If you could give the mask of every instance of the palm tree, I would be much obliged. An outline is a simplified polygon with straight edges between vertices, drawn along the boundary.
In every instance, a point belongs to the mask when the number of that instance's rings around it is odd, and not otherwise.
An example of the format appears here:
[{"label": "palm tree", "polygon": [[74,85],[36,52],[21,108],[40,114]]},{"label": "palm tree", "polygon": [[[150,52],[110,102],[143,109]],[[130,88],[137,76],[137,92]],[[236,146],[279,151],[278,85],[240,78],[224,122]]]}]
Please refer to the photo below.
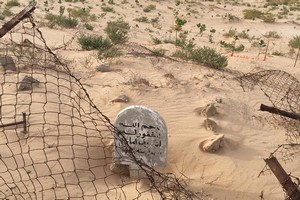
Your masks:
[{"label": "palm tree", "polygon": [[294,36],[293,39],[292,38],[289,42],[289,46],[293,48],[298,49],[296,59],[294,65],[295,68],[299,55],[300,51],[300,36]]}]

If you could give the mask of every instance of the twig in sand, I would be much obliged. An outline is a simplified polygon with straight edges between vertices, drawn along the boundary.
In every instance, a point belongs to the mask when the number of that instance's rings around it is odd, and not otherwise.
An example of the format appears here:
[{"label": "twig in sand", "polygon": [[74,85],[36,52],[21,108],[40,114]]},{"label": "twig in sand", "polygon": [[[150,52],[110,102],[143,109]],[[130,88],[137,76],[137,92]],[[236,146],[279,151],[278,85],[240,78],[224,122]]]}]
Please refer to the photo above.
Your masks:
[{"label": "twig in sand", "polygon": [[221,174],[211,181],[209,182],[204,183],[206,184],[213,185],[214,183],[215,182],[222,176],[224,172],[221,173]]}]

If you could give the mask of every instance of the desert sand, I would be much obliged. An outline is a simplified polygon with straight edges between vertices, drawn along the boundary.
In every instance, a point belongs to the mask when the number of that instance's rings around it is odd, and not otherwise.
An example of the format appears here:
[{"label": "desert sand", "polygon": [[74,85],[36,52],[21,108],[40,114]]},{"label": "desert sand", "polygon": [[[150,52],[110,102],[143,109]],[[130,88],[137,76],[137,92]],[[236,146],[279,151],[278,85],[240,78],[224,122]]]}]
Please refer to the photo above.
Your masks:
[{"label": "desert sand", "polygon": [[[177,174],[184,173],[187,187],[194,192],[203,192],[213,199],[218,200],[259,200],[262,193],[265,200],[284,200],[284,192],[273,174],[267,173],[258,177],[265,164],[263,159],[268,157],[277,146],[285,142],[285,129],[275,123],[271,114],[258,110],[261,103],[271,105],[268,99],[258,87],[245,92],[233,75],[204,66],[184,61],[178,62],[166,59],[147,56],[122,55],[109,61],[111,70],[107,72],[100,72],[95,70],[102,62],[96,58],[97,52],[82,50],[76,38],[65,48],[54,50],[68,65],[76,77],[80,79],[95,105],[113,122],[120,111],[131,105],[144,105],[160,113],[166,122],[168,129],[168,151],[167,166],[159,171]],[[220,1],[182,1],[178,7],[173,0],[156,1],[152,0],[140,1],[138,6],[135,1],[124,2],[120,0],[115,0],[113,5],[105,1],[86,0],[82,2],[49,1],[47,6],[39,1],[33,15],[42,32],[49,47],[54,49],[63,45],[65,41],[70,41],[74,35],[86,34],[105,35],[104,31],[107,21],[122,18],[131,26],[128,36],[128,41],[142,45],[150,49],[166,49],[166,55],[170,56],[178,48],[173,44],[153,44],[152,38],[156,37],[162,39],[175,39],[174,22],[174,10],[178,10],[179,16],[188,21],[181,29],[188,31],[188,39],[193,38],[197,46],[209,46],[228,58],[228,69],[243,73],[256,72],[263,70],[283,70],[300,80],[300,62],[294,67],[295,54],[290,55],[289,40],[300,33],[299,11],[291,11],[281,19],[276,18],[275,23],[266,23],[259,19],[251,20],[243,19],[243,10],[252,8],[264,11],[269,10],[263,6],[266,2],[262,0]],[[60,5],[66,8],[89,8],[91,13],[97,15],[97,20],[88,22],[95,28],[87,31],[81,23],[75,28],[69,29],[58,26],[46,27],[45,8],[50,8],[51,13],[58,14]],[[232,37],[227,38],[222,35],[231,29],[235,29],[239,32],[245,31],[251,39],[240,38],[236,43],[245,45],[245,51],[232,53],[219,46],[220,39],[231,43]],[[219,128],[216,133],[204,128],[203,122],[206,118],[197,114],[194,110],[210,103],[215,103],[218,113],[211,118],[218,124]],[[198,145],[208,137],[216,134],[225,134],[225,146],[216,153],[203,152]],[[251,45],[252,41],[269,40],[263,35],[270,31],[276,31],[281,38],[270,38],[268,54],[265,61],[263,54],[258,55],[260,49]],[[300,159],[296,157],[292,162],[281,163],[287,172],[300,178]],[[134,19],[146,15],[150,20],[158,16],[159,20],[156,24],[139,22]],[[127,95],[131,100],[127,103],[113,103],[112,100],[121,95]],[[10,8],[15,14],[28,4],[23,0],[20,5]],[[206,24],[206,30],[201,37],[196,23]],[[114,8],[114,12],[105,12],[100,8],[104,5]],[[150,12],[144,12],[143,9],[150,4],[155,5],[155,9]],[[281,5],[270,11],[276,17],[283,6]],[[213,35],[213,43],[209,43],[210,28],[217,30]],[[135,81],[141,78],[147,80],[149,84],[139,84]],[[68,145],[69,137],[60,140],[60,144]],[[231,21],[225,16],[229,14],[234,15],[237,19]],[[3,116],[8,115],[12,110],[1,111]],[[32,144],[40,145],[38,139],[32,139]],[[279,56],[271,54],[276,51],[283,54]],[[107,140],[104,144],[112,144],[113,140]],[[44,196],[45,199],[53,199],[53,196]],[[31,121],[39,121],[39,115]],[[49,105],[49,110],[58,109]],[[14,101],[13,97],[5,101]],[[56,120],[54,115],[48,118]],[[5,23],[8,17],[0,22]],[[37,155],[37,160],[43,159]],[[93,147],[98,146],[94,142]],[[51,143],[51,138],[47,143]],[[103,196],[99,199],[107,198]]]}]

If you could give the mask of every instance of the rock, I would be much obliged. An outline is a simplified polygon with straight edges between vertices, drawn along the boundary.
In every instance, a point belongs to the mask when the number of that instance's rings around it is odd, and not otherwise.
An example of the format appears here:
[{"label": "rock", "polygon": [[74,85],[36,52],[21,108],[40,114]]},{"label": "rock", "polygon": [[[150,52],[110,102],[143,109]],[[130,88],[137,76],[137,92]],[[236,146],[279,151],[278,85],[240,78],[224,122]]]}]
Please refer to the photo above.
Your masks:
[{"label": "rock", "polygon": [[96,67],[97,72],[98,71],[103,72],[110,72],[111,71],[110,66],[109,64],[102,64]]},{"label": "rock", "polygon": [[112,103],[117,103],[115,102],[124,103],[128,103],[130,99],[129,98],[129,97],[125,95],[120,95],[122,96],[118,96],[116,99],[112,100]]},{"label": "rock", "polygon": [[220,97],[216,97],[215,101],[218,103],[222,103],[223,101],[224,100]]},{"label": "rock", "polygon": [[126,176],[129,176],[129,166],[127,165],[112,163],[110,165],[110,170],[114,173]]},{"label": "rock", "polygon": [[200,116],[209,117],[215,116],[217,114],[217,110],[214,104],[215,103],[212,103],[208,104],[204,107],[200,107],[195,109],[195,112],[199,114]]},{"label": "rock", "polygon": [[34,88],[32,87],[36,87],[38,86],[40,82],[36,79],[32,78],[34,77],[28,76],[26,75],[21,82],[19,86],[19,90],[18,88],[19,91],[31,90]]},{"label": "rock", "polygon": [[207,118],[207,119],[204,120],[204,126],[206,130],[210,130],[214,132],[216,132],[219,128],[216,122],[212,120]]},{"label": "rock", "polygon": [[211,136],[200,143],[200,147],[203,151],[211,153],[215,153],[216,152],[222,148],[224,147],[224,134],[218,134],[220,135],[215,135]]},{"label": "rock", "polygon": [[4,71],[9,70],[13,71],[17,71],[15,63],[12,57],[10,56],[0,56],[0,63],[4,70]]}]

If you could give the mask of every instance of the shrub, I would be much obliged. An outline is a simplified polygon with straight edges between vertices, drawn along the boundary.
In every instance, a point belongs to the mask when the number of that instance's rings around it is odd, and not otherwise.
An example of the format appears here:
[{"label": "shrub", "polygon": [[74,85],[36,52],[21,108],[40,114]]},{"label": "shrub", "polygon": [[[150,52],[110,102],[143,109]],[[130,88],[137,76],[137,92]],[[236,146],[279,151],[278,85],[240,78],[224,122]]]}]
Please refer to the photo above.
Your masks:
[{"label": "shrub", "polygon": [[275,21],[275,16],[271,13],[265,13],[263,17],[262,18],[264,22],[269,23],[274,23]]},{"label": "shrub", "polygon": [[136,18],[133,20],[136,21],[145,23],[149,23],[149,21],[147,17],[143,16],[142,17]]},{"label": "shrub", "polygon": [[12,7],[18,6],[21,4],[17,1],[19,0],[9,0],[11,1],[6,1],[8,2],[4,5],[9,8]]},{"label": "shrub", "polygon": [[80,18],[84,20],[88,20],[88,19],[90,15],[90,9],[82,8],[72,8],[74,9],[70,9],[68,10],[71,17],[76,18]]},{"label": "shrub", "polygon": [[113,7],[106,6],[102,6],[104,7],[101,7],[102,11],[107,12],[114,12],[114,11]]},{"label": "shrub", "polygon": [[272,52],[272,55],[281,56],[283,56],[285,54],[280,51],[275,50],[277,51]]},{"label": "shrub", "polygon": [[236,35],[239,36],[237,37],[244,39],[249,39],[250,37],[248,33],[247,34],[245,30],[244,30]]},{"label": "shrub", "polygon": [[86,50],[92,50],[96,49],[102,52],[109,49],[113,46],[109,39],[102,39],[104,38],[100,36],[82,35],[78,38],[78,41],[82,48]]},{"label": "shrub", "polygon": [[277,39],[282,37],[275,31],[268,31],[270,32],[266,32],[263,36],[267,38],[277,38]]},{"label": "shrub", "polygon": [[77,26],[78,25],[78,21],[76,19],[64,17],[64,16],[55,15],[50,13],[49,13],[45,16],[45,20],[46,19],[50,22],[50,26],[54,26],[52,25],[56,24],[63,27],[68,28],[72,28]]},{"label": "shrub", "polygon": [[84,26],[87,30],[91,30],[91,31],[95,28],[93,26],[88,23],[85,23]]},{"label": "shrub", "polygon": [[202,48],[190,49],[186,49],[176,50],[173,55],[175,57],[177,57],[186,60],[190,60],[195,62],[199,64],[203,64],[204,65],[212,68],[219,69],[226,67],[228,64],[228,62],[227,57],[223,56],[215,51],[214,49],[208,47],[204,47]]},{"label": "shrub", "polygon": [[189,60],[190,58],[190,51],[189,51],[182,49],[177,49],[173,54],[172,56],[175,57],[185,60]]},{"label": "shrub", "polygon": [[218,69],[220,69],[227,66],[228,64],[227,57],[223,56],[218,53],[213,49],[208,47],[204,47],[202,48],[198,48],[194,50],[191,51],[190,60],[197,62],[197,63],[206,65],[206,66]]},{"label": "shrub", "polygon": [[237,30],[235,29],[230,29],[230,30],[222,35],[225,37],[232,37],[236,35],[237,34]]},{"label": "shrub", "polygon": [[154,56],[161,57],[165,55],[166,50],[164,49],[158,48],[160,49],[154,49],[152,53],[153,53]]},{"label": "shrub", "polygon": [[103,60],[110,59],[114,59],[112,58],[118,57],[122,55],[122,52],[118,49],[115,47],[111,47],[111,48],[104,50],[98,50],[98,59]]},{"label": "shrub", "polygon": [[275,21],[275,16],[271,13],[264,13],[258,10],[254,9],[247,9],[243,11],[244,15],[245,20],[246,19],[250,19],[255,20],[256,18],[261,19],[265,22],[268,23],[274,23]]},{"label": "shrub", "polygon": [[155,45],[162,44],[162,42],[159,38],[155,37],[153,37],[152,40]]},{"label": "shrub", "polygon": [[264,15],[264,13],[258,10],[254,9],[247,9],[243,11],[244,17],[246,19],[251,19],[253,20],[257,18],[262,19],[262,18]]},{"label": "shrub", "polygon": [[295,49],[298,49],[294,65],[294,67],[296,66],[297,62],[300,52],[300,35],[298,36],[294,36],[289,42],[289,46]]},{"label": "shrub", "polygon": [[156,6],[152,4],[151,4],[147,6],[142,10],[145,12],[151,12],[151,11],[156,9]]},{"label": "shrub", "polygon": [[130,28],[129,24],[128,23],[123,21],[122,19],[119,19],[115,21],[111,21],[107,22],[107,27],[106,25],[105,31],[107,34],[109,38],[112,42],[114,44],[116,44],[124,42],[127,40],[127,35]]}]

